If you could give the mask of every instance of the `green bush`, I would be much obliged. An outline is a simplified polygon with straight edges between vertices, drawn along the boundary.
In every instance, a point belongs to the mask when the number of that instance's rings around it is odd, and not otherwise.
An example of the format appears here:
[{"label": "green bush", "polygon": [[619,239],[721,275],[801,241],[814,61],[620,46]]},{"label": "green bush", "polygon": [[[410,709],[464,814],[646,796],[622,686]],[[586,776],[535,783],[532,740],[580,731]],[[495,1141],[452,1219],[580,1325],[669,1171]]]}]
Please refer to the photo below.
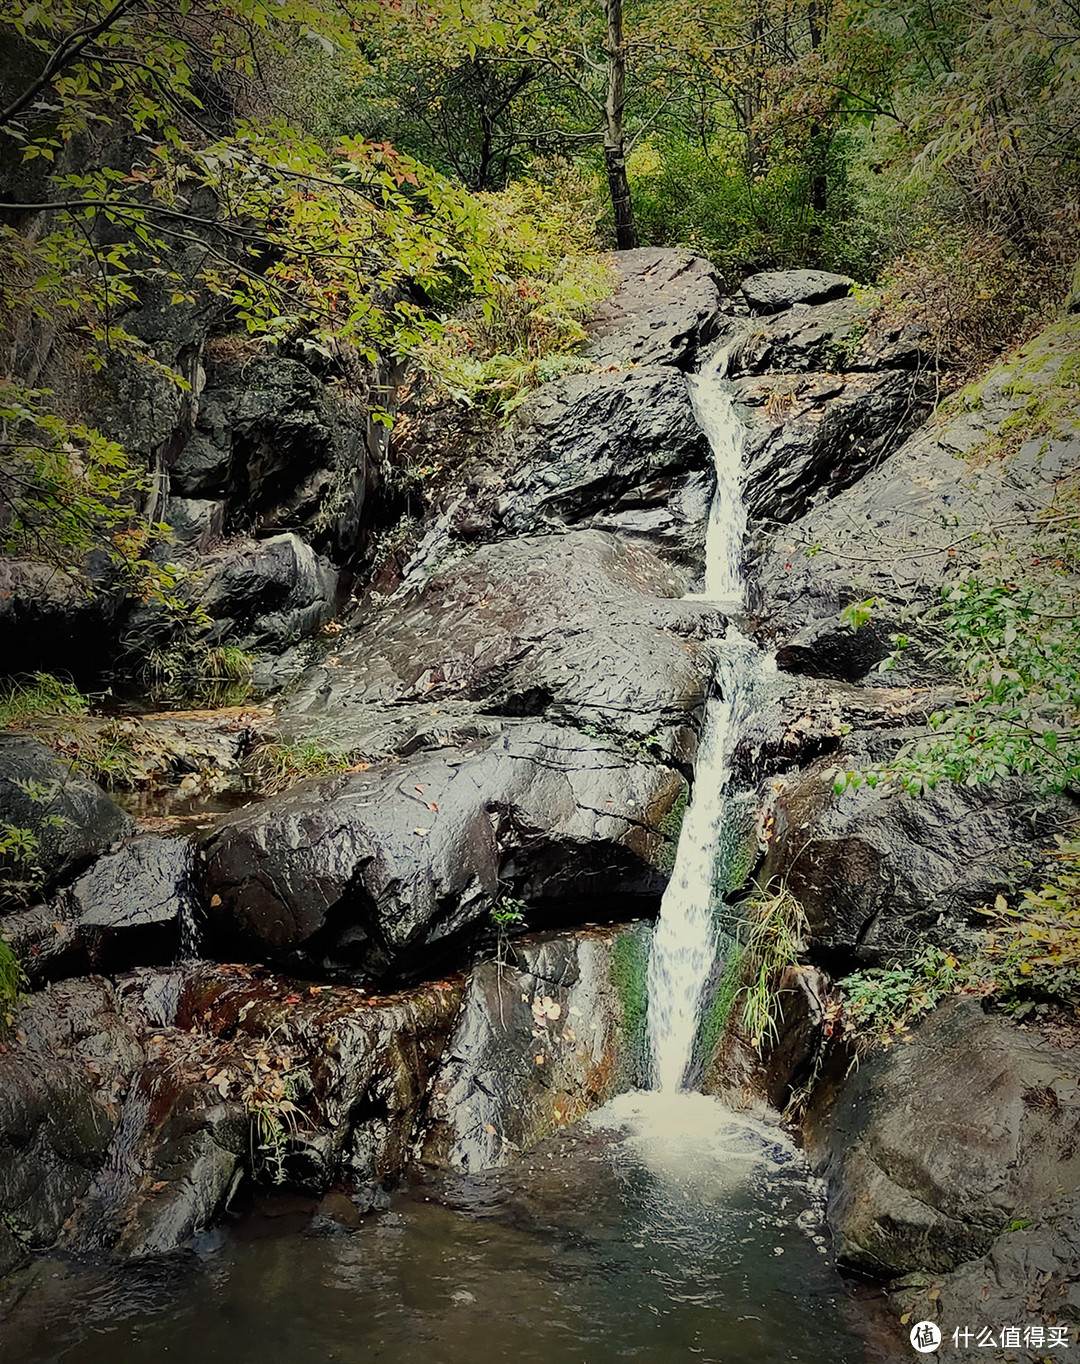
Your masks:
[{"label": "green bush", "polygon": [[10,1026],[17,1006],[22,997],[26,982],[21,966],[10,944],[0,936],[0,1025]]}]

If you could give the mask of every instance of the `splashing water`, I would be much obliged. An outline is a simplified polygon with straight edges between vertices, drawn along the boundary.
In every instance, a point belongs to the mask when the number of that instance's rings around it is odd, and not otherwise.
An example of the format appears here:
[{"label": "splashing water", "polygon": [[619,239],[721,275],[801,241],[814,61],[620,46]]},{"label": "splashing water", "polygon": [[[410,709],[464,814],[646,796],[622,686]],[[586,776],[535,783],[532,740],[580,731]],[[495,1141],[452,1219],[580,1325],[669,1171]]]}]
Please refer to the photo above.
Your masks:
[{"label": "splashing water", "polygon": [[[691,801],[681,829],[674,866],[652,942],[648,970],[649,1029],[654,1088],[670,1092],[681,1088],[691,1056],[702,997],[717,951],[716,913],[718,897],[716,873],[729,805],[726,790],[731,749],[753,705],[754,681],[768,666],[755,646],[730,628],[716,660],[720,695],[707,703]],[[728,356],[723,352],[710,373],[690,380],[695,412],[710,441],[716,464],[716,487],[707,533],[704,591],[695,596],[740,604],[743,594],[741,563],[746,514],[739,487],[745,434],[724,381]]]}]

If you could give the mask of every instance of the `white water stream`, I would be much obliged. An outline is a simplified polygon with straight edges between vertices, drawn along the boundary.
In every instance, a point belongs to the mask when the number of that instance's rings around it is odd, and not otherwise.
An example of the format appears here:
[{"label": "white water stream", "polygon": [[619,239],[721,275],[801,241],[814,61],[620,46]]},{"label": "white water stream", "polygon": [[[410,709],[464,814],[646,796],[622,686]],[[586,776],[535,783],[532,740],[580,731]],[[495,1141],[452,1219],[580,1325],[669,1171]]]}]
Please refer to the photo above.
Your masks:
[{"label": "white water stream", "polygon": [[[653,1088],[671,1093],[682,1087],[691,1057],[703,995],[717,954],[716,912],[722,890],[715,884],[729,806],[727,791],[730,751],[753,704],[754,681],[769,665],[754,645],[729,626],[726,638],[718,643],[717,674],[720,695],[708,701],[695,769],[692,799],[684,817],[672,873],[652,942],[648,968],[648,1015]],[[747,513],[739,490],[745,431],[737,417],[725,381],[727,355],[723,354],[709,372],[689,380],[695,413],[710,442],[716,466],[716,487],[707,530],[704,587],[696,596],[740,609],[743,598],[741,559]]]}]

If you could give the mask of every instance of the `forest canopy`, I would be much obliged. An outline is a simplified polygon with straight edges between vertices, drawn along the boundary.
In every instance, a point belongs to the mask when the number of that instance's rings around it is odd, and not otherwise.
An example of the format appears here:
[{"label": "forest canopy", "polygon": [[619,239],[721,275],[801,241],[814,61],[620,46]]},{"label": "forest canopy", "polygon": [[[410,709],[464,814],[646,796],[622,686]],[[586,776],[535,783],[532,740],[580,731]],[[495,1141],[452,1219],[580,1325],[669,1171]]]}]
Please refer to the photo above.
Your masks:
[{"label": "forest canopy", "polygon": [[918,311],[942,358],[963,373],[1059,305],[1072,267],[1080,190],[1080,8],[1071,0],[918,0],[910,5],[860,0],[556,0],[546,3],[289,0],[110,0],[20,2],[5,4],[0,141],[3,156],[0,513],[8,549],[77,568],[100,544],[139,581],[168,596],[169,580],[151,546],[167,532],[147,516],[146,469],[94,415],[117,372],[142,368],[182,390],[191,380],[138,332],[139,309],[151,295],[260,345],[376,362],[401,357],[436,376],[456,398],[508,412],[528,384],[574,364],[582,317],[609,284],[596,253],[607,245],[684,244],[710,257],[730,284],[754,269],[813,264],[883,287],[886,306]]}]

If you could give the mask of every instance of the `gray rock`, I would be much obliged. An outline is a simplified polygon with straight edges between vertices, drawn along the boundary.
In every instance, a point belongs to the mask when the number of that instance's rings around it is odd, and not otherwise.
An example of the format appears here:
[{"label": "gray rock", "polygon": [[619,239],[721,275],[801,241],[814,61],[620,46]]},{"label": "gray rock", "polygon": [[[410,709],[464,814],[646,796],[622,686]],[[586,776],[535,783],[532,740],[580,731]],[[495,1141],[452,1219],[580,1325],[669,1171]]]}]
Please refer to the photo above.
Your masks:
[{"label": "gray rock", "polygon": [[[66,1252],[138,1258],[172,1252],[215,1221],[241,1176],[267,1181],[281,1176],[324,1190],[333,1180],[364,1184],[396,1177],[409,1159],[426,1090],[462,996],[462,981],[440,982],[380,1001],[348,987],[308,988],[241,968],[191,963],[168,971],[139,971],[108,984],[96,977],[50,985],[24,1002],[0,1053],[0,1198],[6,1236],[0,1240],[0,1275],[33,1251],[54,1246]],[[296,1109],[280,1115],[279,1139],[253,1125],[254,1086],[282,1067],[290,1076]],[[260,1100],[272,1116],[274,1104],[269,1091]]]},{"label": "gray rock", "polygon": [[38,741],[14,735],[0,736],[0,820],[17,828],[29,829],[37,840],[37,852],[33,860],[34,890],[46,893],[133,829],[133,822],[96,783],[74,774],[69,766]]},{"label": "gray rock", "polygon": [[1012,1219],[1053,1212],[1062,1199],[1076,1195],[1080,1178],[1080,1153],[1074,1140],[1080,1105],[1076,1058],[983,1011],[977,1001],[954,997],[943,1002],[908,1040],[850,1070],[826,1116],[814,1115],[807,1126],[811,1148],[829,1184],[828,1217],[842,1262],[884,1278],[914,1271],[946,1272],[986,1252]]},{"label": "gray rock", "polygon": [[196,554],[203,554],[220,542],[224,536],[225,506],[224,501],[170,497],[165,506],[163,519],[170,527],[173,542]]},{"label": "gray rock", "polygon": [[[967,459],[1031,398],[1012,363],[995,369],[977,389],[953,399],[946,412],[923,426],[881,465],[789,526],[763,538],[752,567],[752,593],[763,636],[787,651],[785,665],[822,675],[835,669],[851,680],[861,665],[885,656],[893,634],[919,635],[912,625],[939,597],[943,574],[979,563],[987,527],[998,525],[999,546],[1006,546],[1054,497],[1057,480],[1076,463],[1077,437],[1030,441],[1005,459],[969,463]],[[1065,353],[1038,338],[1020,362],[1033,364],[1040,383],[1050,382]],[[847,604],[873,598],[871,622],[858,640],[846,639],[840,613]],[[924,638],[904,653],[904,668],[913,676],[934,676],[936,668],[925,652],[934,640]]]},{"label": "gray rock", "polygon": [[[662,510],[669,517],[677,513],[679,495],[688,481],[698,481],[712,466],[708,443],[693,414],[685,378],[678,370],[654,365],[613,372],[579,374],[542,388],[526,406],[517,435],[517,462],[498,506],[503,528],[515,535],[580,524],[590,518],[631,511]],[[700,526],[690,522],[682,525],[682,558],[699,568],[703,543]]]},{"label": "gray rock", "polygon": [[638,1012],[644,993],[651,926],[641,924],[523,939],[508,945],[505,960],[481,964],[470,975],[462,1011],[447,1045],[445,1059],[434,1077],[419,1150],[425,1162],[472,1173],[501,1166],[533,1147],[557,1128],[573,1122],[644,1079],[643,1014]]},{"label": "gray rock", "polygon": [[334,614],[338,580],[337,572],[297,535],[289,533],[261,541],[242,541],[229,545],[202,563],[196,601],[215,622],[207,637],[210,642],[225,641],[247,649],[282,650],[320,629]]},{"label": "gray rock", "polygon": [[199,913],[192,877],[194,857],[191,843],[187,839],[146,836],[131,840],[115,852],[99,858],[88,871],[46,903],[8,916],[3,930],[32,981],[91,968],[115,972],[137,966],[173,962],[181,946],[184,923],[192,924]]},{"label": "gray rock", "polygon": [[955,1330],[971,1329],[974,1323],[993,1323],[996,1348],[983,1346],[986,1359],[1015,1361],[1018,1352],[1001,1348],[1001,1326],[1020,1326],[1022,1342],[1027,1325],[1044,1328],[1044,1342],[1049,1340],[1048,1326],[1064,1326],[1070,1348],[1075,1347],[1080,1313],[1080,1196],[1062,1193],[1041,1216],[1017,1218],[1017,1228],[1000,1234],[985,1255],[965,1263],[947,1275],[910,1274],[890,1291],[890,1299],[900,1315],[911,1313],[908,1319],[937,1321],[945,1339],[951,1341]]},{"label": "gray rock", "polygon": [[537,907],[538,923],[553,912],[565,916],[586,905],[592,915],[631,903],[654,909],[665,882],[671,835],[664,824],[686,789],[678,773],[575,731],[520,721],[484,745],[417,754],[402,763],[374,764],[369,770],[305,783],[290,792],[222,820],[206,844],[202,886],[214,927],[280,959],[290,956],[318,969],[345,967],[382,977],[420,971],[439,952],[488,929],[490,909],[508,892]]},{"label": "gray rock", "polygon": [[689,370],[699,348],[715,335],[719,306],[718,281],[710,263],[687,252],[663,248],[642,248],[613,254],[612,258],[621,281],[616,293],[598,307],[588,327],[589,343],[587,353],[599,368],[608,365],[672,365]]},{"label": "gray rock", "polygon": [[97,978],[67,982],[30,997],[17,1012],[10,1040],[0,1051],[0,1206],[19,1246],[34,1250],[55,1244],[75,1206],[105,1164],[119,1118],[119,1103],[144,1055],[134,1032],[118,1012],[114,988]]},{"label": "gray rock", "polygon": [[750,517],[788,523],[804,516],[809,509],[850,487],[899,447],[906,435],[930,410],[931,387],[923,377],[904,371],[885,370],[859,373],[791,375],[734,380],[733,389],[747,428],[743,481],[744,495]]},{"label": "gray rock", "polygon": [[805,773],[780,783],[773,810],[775,827],[762,878],[782,877],[804,909],[810,925],[811,952],[870,962],[904,949],[924,934],[946,947],[961,946],[978,909],[992,903],[999,892],[1013,899],[1032,880],[1032,862],[1042,860],[1053,833],[1068,828],[1076,813],[1071,800],[1037,798],[1018,783],[976,789],[945,783],[926,795],[916,796],[865,787],[834,794],[833,779],[845,762],[842,754],[836,759],[823,759]]},{"label": "gray rock", "polygon": [[621,735],[681,762],[693,752],[695,728],[711,684],[713,667],[710,640],[724,634],[726,619],[706,603],[678,599],[678,578],[650,549],[598,531],[575,531],[564,535],[503,541],[485,547],[432,577],[420,594],[395,597],[338,638],[333,662],[314,669],[280,712],[283,730],[294,735],[315,733],[344,747],[380,752],[379,734],[393,718],[408,731],[395,744],[410,740],[421,724],[430,732],[452,732],[463,715],[538,716]]},{"label": "gray rock", "polygon": [[848,277],[817,270],[790,270],[758,273],[742,281],[741,290],[752,313],[759,314],[775,313],[799,304],[825,303],[845,296],[850,292],[853,281]]},{"label": "gray rock", "polygon": [[367,467],[360,425],[347,414],[343,403],[304,363],[281,356],[261,356],[244,363],[224,362],[211,371],[199,400],[193,431],[177,452],[168,470],[173,497],[200,499],[215,498],[226,502],[227,531],[261,532],[312,526],[328,497],[336,499],[339,518],[332,538],[336,550],[347,553],[356,546],[367,485]]}]

